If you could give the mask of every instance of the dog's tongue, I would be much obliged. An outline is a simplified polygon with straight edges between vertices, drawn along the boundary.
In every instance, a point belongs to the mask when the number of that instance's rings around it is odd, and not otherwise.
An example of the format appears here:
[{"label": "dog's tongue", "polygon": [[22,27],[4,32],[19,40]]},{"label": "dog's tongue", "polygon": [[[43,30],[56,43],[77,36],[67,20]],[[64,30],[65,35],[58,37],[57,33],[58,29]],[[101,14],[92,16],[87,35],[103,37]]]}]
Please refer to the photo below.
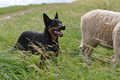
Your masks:
[{"label": "dog's tongue", "polygon": [[64,33],[57,31],[54,32],[59,35],[64,35]]}]

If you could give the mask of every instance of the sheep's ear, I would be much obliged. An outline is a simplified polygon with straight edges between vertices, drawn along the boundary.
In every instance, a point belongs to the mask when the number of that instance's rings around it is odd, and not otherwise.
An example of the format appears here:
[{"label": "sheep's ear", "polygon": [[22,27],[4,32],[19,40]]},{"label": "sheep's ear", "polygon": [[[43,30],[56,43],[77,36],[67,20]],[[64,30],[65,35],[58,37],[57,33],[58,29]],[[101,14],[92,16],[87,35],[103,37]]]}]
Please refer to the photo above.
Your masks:
[{"label": "sheep's ear", "polygon": [[44,13],[43,12],[43,17],[45,26],[47,26],[51,19]]},{"label": "sheep's ear", "polygon": [[56,11],[56,14],[54,18],[54,19],[58,19],[58,13]]}]

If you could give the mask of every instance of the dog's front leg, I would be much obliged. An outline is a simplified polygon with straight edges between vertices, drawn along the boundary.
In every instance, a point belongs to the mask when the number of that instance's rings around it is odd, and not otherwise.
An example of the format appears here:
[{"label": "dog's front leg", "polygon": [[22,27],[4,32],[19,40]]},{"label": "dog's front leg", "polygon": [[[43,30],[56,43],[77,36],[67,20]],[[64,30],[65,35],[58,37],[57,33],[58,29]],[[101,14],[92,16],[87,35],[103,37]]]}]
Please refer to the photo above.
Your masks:
[{"label": "dog's front leg", "polygon": [[43,67],[45,64],[46,57],[45,59],[45,57],[41,55],[39,64],[39,68],[43,69]]}]

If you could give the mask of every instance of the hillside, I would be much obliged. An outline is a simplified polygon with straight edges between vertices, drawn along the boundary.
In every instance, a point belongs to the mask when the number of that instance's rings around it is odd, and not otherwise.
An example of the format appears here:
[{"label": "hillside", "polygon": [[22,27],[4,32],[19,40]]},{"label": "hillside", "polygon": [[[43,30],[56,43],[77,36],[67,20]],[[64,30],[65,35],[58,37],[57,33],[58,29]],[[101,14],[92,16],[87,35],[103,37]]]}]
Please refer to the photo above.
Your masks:
[{"label": "hillside", "polygon": [[[110,57],[115,53],[111,50],[108,50],[99,46],[95,51],[93,51],[92,61],[90,66],[86,65],[82,59],[81,53],[79,51],[78,47],[80,44],[81,40],[80,19],[84,14],[92,10],[97,9],[104,9],[116,11],[120,12],[120,1],[118,0],[79,0],[72,3],[61,3],[43,4],[37,5],[19,6],[15,6],[4,8],[0,8],[0,64],[1,62],[0,69],[0,80],[120,80],[120,68],[115,69],[114,70],[110,64]],[[67,27],[65,31],[61,31],[65,34],[62,38],[59,38],[60,48],[61,53],[58,58],[58,63],[56,66],[52,61],[48,60],[46,62],[46,66],[44,70],[43,69],[39,69],[38,64],[40,55],[36,55],[28,56],[24,54],[20,51],[14,52],[14,54],[7,53],[15,44],[20,34],[24,31],[32,30],[37,31],[43,32],[45,25],[44,27],[43,18],[43,13],[45,13],[51,18],[53,18],[56,12],[57,12],[59,16],[59,20]]]}]

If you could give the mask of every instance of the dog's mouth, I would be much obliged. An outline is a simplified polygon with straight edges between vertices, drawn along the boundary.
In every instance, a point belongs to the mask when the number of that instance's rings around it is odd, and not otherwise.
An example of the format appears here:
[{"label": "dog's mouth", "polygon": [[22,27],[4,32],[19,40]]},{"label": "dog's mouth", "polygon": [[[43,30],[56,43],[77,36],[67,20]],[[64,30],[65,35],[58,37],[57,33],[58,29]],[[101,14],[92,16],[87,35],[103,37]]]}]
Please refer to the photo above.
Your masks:
[{"label": "dog's mouth", "polygon": [[65,30],[66,27],[64,25],[60,27],[61,28],[55,29],[53,31],[53,33],[59,37],[61,37],[65,34],[61,32],[61,30]]},{"label": "dog's mouth", "polygon": [[65,30],[66,26],[63,25],[59,27],[55,27],[48,29],[48,30],[51,35],[53,40],[56,40],[57,37],[61,37],[65,34],[61,32],[61,30]]},{"label": "dog's mouth", "polygon": [[60,31],[55,30],[54,33],[59,37],[61,37],[65,34]]}]

